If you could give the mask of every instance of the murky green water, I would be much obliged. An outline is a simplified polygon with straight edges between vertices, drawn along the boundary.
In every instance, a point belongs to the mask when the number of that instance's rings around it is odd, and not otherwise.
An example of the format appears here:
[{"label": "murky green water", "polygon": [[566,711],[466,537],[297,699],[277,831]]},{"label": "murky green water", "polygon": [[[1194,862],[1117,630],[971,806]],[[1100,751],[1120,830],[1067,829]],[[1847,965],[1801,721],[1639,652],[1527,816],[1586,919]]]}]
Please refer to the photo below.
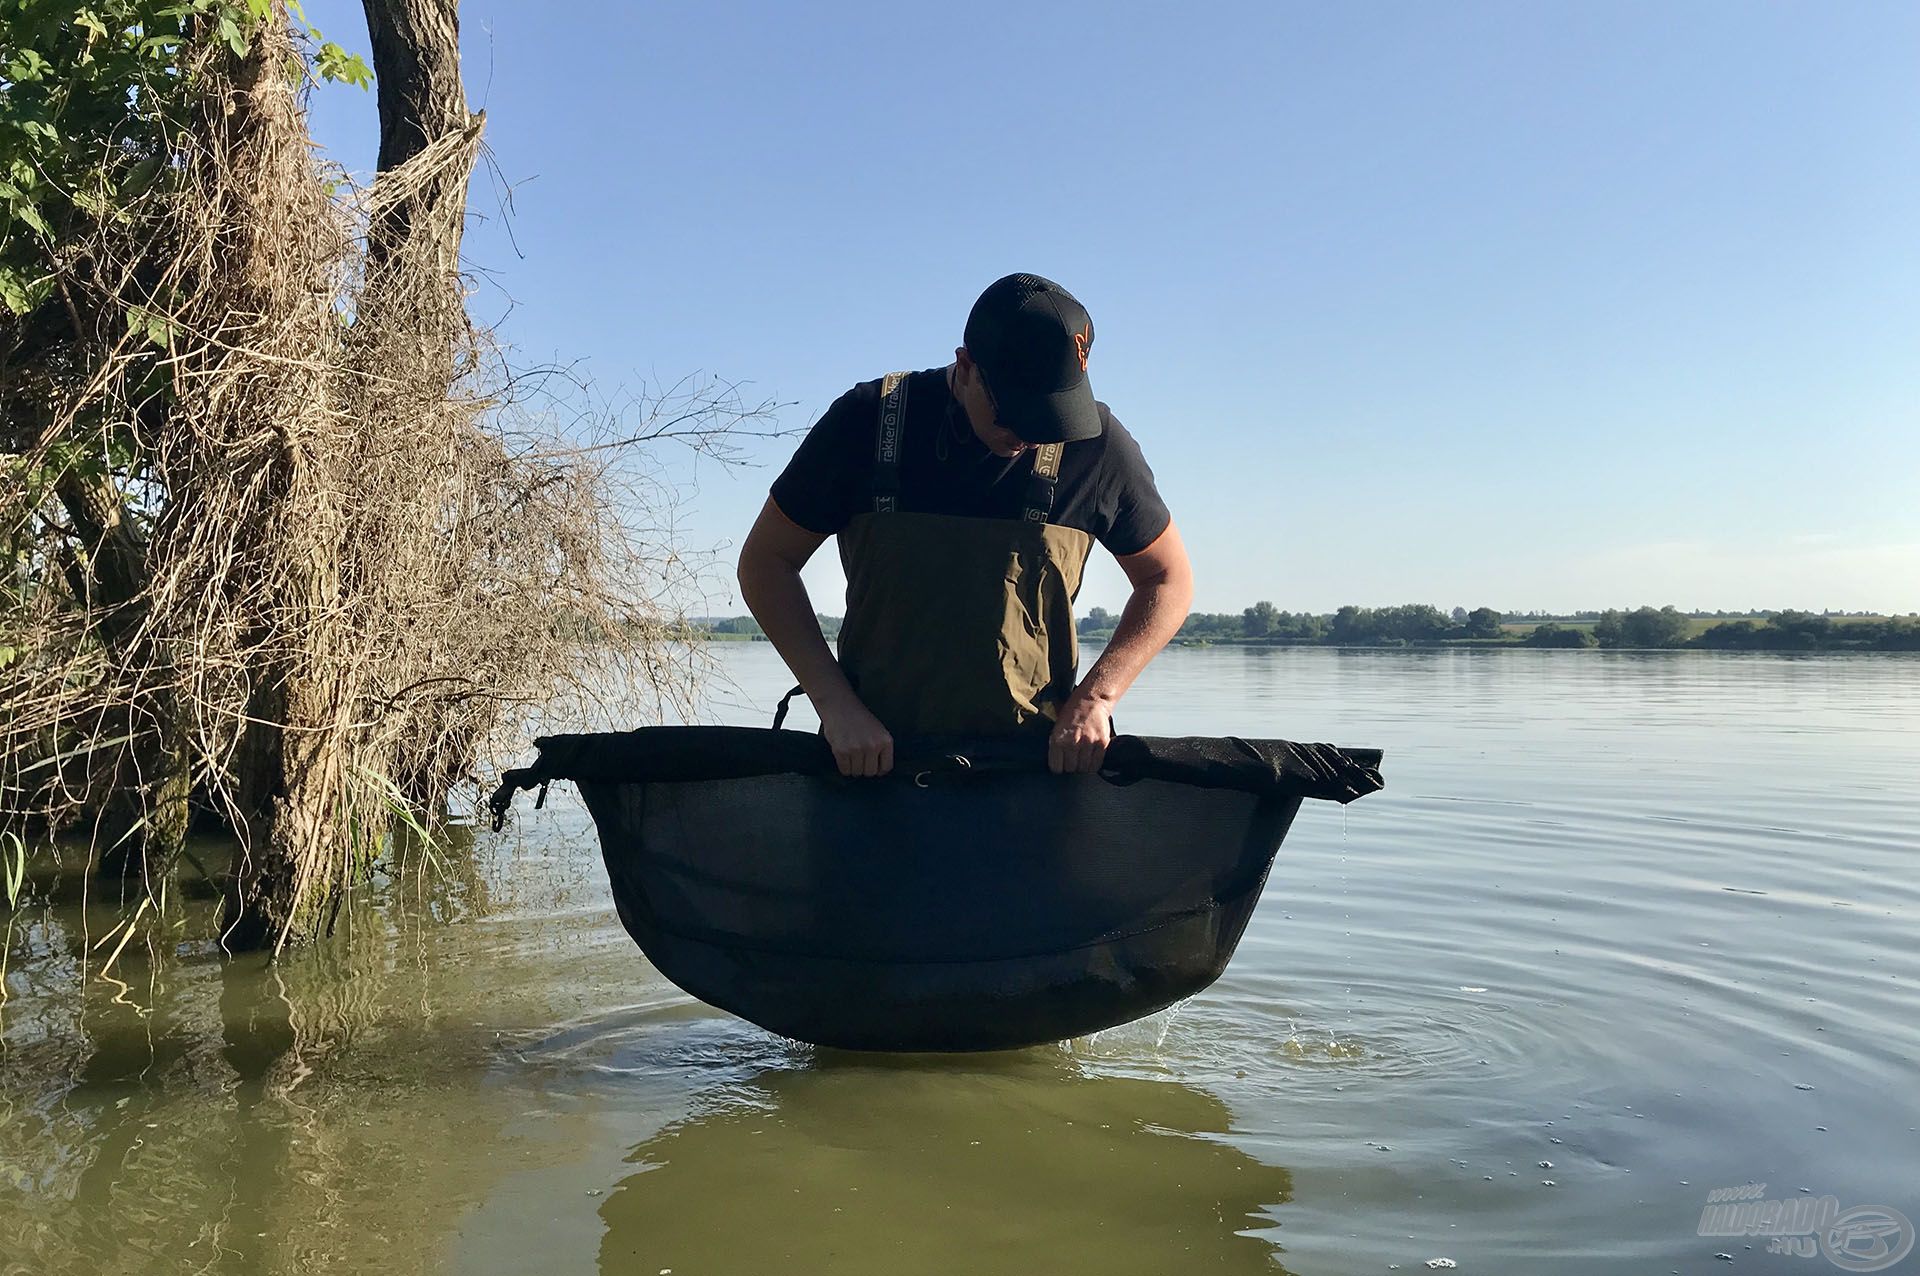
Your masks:
[{"label": "murky green water", "polygon": [[[1213,649],[1168,653],[1123,707],[1122,728],[1149,733],[1272,734],[1388,748],[1390,789],[1347,810],[1309,803],[1288,840],[1236,964],[1213,990],[1155,1019],[1054,1048],[947,1060],[837,1056],[780,1041],[689,1001],[652,973],[615,922],[588,823],[570,802],[531,816],[352,912],[342,943],[278,963],[218,960],[191,908],[164,961],[130,948],[103,982],[108,909],[47,904],[48,882],[8,922],[0,1044],[0,1272],[924,1273],[1384,1272],[1447,1256],[1464,1272],[1804,1272],[1839,1270],[1825,1258],[1769,1253],[1767,1239],[1698,1236],[1708,1190],[1764,1181],[1767,1197],[1823,1196],[1920,1215],[1920,661],[1894,658]],[[713,716],[759,723],[786,680],[764,645],[722,649],[739,687]]]}]

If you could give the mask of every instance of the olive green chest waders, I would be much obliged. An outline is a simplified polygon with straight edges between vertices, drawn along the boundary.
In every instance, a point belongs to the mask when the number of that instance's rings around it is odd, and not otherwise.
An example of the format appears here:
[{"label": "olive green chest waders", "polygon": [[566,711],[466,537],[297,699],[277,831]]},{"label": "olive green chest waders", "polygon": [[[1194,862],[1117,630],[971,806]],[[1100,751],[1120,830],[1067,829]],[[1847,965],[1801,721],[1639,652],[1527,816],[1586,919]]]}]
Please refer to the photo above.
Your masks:
[{"label": "olive green chest waders", "polygon": [[900,456],[908,385],[905,373],[885,377],[875,440],[873,510],[856,515],[837,538],[847,581],[846,613],[839,639],[839,661],[862,702],[896,735],[998,733],[1046,727],[1074,687],[1078,656],[1072,608],[1094,540],[1087,532],[1049,523],[1064,445],[1056,443],[1037,448],[1021,519],[993,519],[900,511]]}]

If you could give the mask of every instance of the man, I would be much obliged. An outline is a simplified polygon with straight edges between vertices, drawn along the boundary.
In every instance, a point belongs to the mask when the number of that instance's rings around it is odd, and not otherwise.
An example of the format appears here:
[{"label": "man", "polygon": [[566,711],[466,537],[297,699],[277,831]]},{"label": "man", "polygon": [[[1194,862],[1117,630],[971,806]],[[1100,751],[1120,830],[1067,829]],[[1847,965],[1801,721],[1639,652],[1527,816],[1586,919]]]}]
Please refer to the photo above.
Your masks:
[{"label": "man", "polygon": [[[737,574],[746,604],[813,702],[842,774],[877,777],[893,768],[894,735],[1047,731],[1050,769],[1060,773],[1097,771],[1111,738],[1113,706],[1178,629],[1191,603],[1192,577],[1186,552],[1136,443],[1092,393],[1086,374],[1094,330],[1085,310],[1062,287],[1036,276],[1017,273],[993,283],[975,303],[950,366],[855,385],[819,418],[778,480],[742,549]],[[1133,587],[1106,651],[1079,682],[1072,605],[1094,541],[1113,552]],[[837,662],[823,638],[800,571],[828,535],[837,536],[849,587]]]}]

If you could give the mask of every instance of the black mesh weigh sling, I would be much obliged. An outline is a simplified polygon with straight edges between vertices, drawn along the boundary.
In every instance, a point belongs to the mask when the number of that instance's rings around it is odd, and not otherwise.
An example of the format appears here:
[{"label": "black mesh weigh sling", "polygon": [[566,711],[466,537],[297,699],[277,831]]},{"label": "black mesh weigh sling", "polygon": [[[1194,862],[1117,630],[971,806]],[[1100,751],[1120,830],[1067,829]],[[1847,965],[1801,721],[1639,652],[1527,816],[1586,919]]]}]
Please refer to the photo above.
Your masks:
[{"label": "black mesh weigh sling", "polygon": [[897,741],[894,773],[881,779],[843,779],[821,737],[796,731],[722,727],[647,727],[632,732],[544,737],[534,766],[506,773],[492,803],[498,827],[516,792],[565,778],[577,784],[596,823],[620,920],[661,973],[695,997],[790,1038],[843,1049],[954,1052],[1012,1048],[1072,1037],[1147,1015],[1209,986],[1227,966],[1277,851],[1304,797],[1346,802],[1381,788],[1378,751],[1227,738],[1115,738],[1101,775],[1055,776],[1045,768],[1045,737]]}]

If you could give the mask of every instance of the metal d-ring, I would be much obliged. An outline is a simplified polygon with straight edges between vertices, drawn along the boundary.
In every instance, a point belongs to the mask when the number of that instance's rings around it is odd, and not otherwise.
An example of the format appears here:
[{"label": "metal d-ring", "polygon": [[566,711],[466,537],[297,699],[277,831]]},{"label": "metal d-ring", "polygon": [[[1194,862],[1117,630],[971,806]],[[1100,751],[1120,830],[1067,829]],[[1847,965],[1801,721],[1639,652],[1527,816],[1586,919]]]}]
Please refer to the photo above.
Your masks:
[{"label": "metal d-ring", "polygon": [[[972,765],[969,759],[963,755],[953,754],[946,757],[943,761],[952,765],[952,769],[959,771],[970,770]],[[916,773],[913,778],[913,784],[923,789],[931,787],[929,781],[934,772],[933,767]]]}]

